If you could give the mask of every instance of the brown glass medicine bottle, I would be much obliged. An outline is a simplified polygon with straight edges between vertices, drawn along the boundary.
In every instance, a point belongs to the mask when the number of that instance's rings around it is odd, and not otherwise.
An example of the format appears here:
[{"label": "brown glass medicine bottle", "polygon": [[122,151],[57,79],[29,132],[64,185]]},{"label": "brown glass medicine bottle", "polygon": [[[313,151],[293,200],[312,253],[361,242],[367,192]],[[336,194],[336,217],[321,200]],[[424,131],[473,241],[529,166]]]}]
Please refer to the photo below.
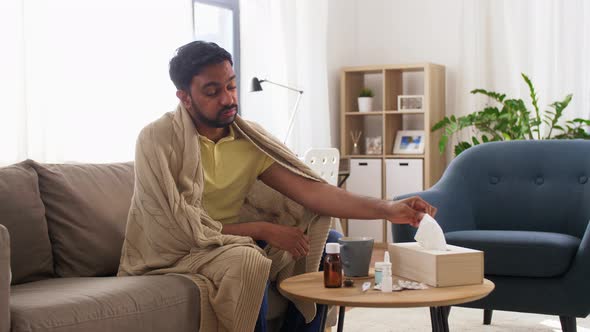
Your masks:
[{"label": "brown glass medicine bottle", "polygon": [[327,288],[338,288],[342,286],[342,264],[340,256],[340,245],[337,243],[326,243],[326,255],[324,261],[324,286]]}]

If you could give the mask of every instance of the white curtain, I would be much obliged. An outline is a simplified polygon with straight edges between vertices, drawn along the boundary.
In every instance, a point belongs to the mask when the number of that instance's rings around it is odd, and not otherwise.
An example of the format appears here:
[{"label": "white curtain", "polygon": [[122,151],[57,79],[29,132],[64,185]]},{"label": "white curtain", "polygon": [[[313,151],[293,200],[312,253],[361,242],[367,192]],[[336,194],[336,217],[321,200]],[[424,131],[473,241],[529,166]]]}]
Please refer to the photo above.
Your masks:
[{"label": "white curtain", "polygon": [[24,149],[22,135],[24,131],[25,117],[24,109],[25,105],[24,73],[24,51],[23,10],[21,1],[0,1],[0,121],[0,165],[7,164],[18,159],[24,159],[21,153]]},{"label": "white curtain", "polygon": [[456,97],[457,107],[447,113],[462,115],[478,110],[489,101],[485,98],[475,98],[467,93],[474,88],[483,88],[507,94],[508,97],[522,98],[532,108],[528,89],[520,75],[521,71],[531,78],[539,97],[539,106],[543,111],[552,102],[563,99],[568,93],[573,93],[573,100],[564,113],[564,118],[571,119],[578,117],[590,118],[590,2],[586,0],[486,0],[476,1],[464,0],[461,27],[462,43],[457,79]]},{"label": "white curtain", "polygon": [[263,92],[250,92],[251,78],[257,77],[294,87],[304,91],[287,145],[301,157],[308,148],[330,147],[331,139],[330,120],[326,58],[328,1],[300,0],[241,0],[240,5],[241,53],[241,112],[245,118],[258,122],[278,138],[283,140],[287,132],[289,119],[297,97],[297,93],[283,88],[263,83]]},{"label": "white curtain", "polygon": [[176,105],[175,89],[168,76],[168,62],[176,48],[192,39],[191,3],[184,0],[125,0],[80,1],[76,0],[2,0],[0,7],[0,73],[0,164],[7,164],[28,158],[44,162],[108,162],[133,160],[135,140],[141,128]]}]

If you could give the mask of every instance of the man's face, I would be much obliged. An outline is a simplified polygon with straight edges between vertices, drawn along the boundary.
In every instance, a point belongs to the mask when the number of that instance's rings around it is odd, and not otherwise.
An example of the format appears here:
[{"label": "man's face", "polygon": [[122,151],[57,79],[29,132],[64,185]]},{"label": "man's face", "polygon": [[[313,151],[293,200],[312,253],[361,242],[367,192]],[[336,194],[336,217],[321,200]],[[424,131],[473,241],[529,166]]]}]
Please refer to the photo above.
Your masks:
[{"label": "man's face", "polygon": [[236,78],[234,71],[228,60],[221,63],[208,66],[200,73],[193,77],[190,88],[190,95],[184,94],[181,98],[185,106],[195,121],[202,125],[212,128],[222,128],[227,126],[234,121],[238,110]]}]

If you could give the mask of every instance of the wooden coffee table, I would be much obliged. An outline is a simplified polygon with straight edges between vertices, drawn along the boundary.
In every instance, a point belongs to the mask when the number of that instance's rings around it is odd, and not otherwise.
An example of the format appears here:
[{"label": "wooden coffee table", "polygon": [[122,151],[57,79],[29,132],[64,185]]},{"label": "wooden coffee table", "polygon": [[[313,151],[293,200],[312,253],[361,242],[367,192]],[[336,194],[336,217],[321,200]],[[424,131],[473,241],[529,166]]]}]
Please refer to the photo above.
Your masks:
[{"label": "wooden coffee table", "polygon": [[[312,301],[316,303],[340,306],[338,324],[338,332],[342,331],[346,306],[355,307],[394,308],[421,307],[430,307],[432,332],[449,332],[448,317],[451,305],[460,304],[480,299],[488,295],[496,286],[486,278],[482,284],[462,286],[431,288],[420,290],[405,290],[389,293],[385,293],[371,289],[362,293],[362,283],[370,280],[373,286],[374,278],[356,279],[353,287],[331,288],[325,288],[323,284],[323,272],[312,272],[291,277],[280,283],[279,287],[286,294],[295,299]],[[325,310],[322,319],[322,331],[324,331],[327,310]],[[398,277],[394,276],[394,283],[397,283]]]}]

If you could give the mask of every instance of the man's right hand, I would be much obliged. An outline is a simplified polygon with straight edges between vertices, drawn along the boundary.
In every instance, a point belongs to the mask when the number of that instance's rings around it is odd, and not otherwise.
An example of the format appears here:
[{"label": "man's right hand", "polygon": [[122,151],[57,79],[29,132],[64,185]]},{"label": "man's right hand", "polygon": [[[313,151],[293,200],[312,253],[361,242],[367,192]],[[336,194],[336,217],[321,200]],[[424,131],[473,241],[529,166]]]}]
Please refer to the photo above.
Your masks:
[{"label": "man's right hand", "polygon": [[296,227],[276,224],[272,223],[265,223],[262,239],[272,246],[279,249],[289,252],[295,260],[308,255],[310,248],[310,242],[308,236],[305,235],[303,231]]}]

